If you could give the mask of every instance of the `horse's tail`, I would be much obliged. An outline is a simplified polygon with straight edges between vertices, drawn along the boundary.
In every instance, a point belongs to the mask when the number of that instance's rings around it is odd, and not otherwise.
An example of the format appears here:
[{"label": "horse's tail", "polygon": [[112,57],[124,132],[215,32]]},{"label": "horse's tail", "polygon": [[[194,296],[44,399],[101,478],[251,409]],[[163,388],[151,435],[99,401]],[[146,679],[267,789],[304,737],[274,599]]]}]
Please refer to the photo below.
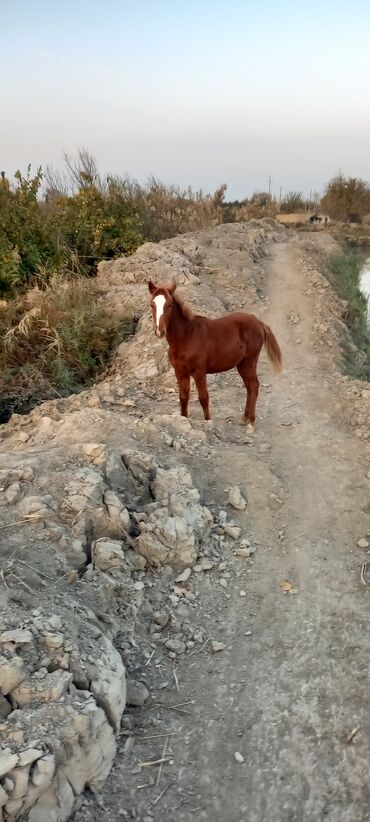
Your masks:
[{"label": "horse's tail", "polygon": [[281,350],[276,338],[271,329],[266,323],[262,323],[264,329],[265,337],[264,345],[265,345],[269,359],[271,362],[275,371],[278,372],[283,372],[283,363]]}]

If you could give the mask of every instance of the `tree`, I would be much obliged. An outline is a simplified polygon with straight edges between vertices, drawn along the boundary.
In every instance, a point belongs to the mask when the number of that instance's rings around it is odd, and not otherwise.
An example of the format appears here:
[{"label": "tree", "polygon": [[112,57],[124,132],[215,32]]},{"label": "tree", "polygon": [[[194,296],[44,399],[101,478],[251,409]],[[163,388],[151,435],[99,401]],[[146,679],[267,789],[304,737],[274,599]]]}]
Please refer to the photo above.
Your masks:
[{"label": "tree", "polygon": [[285,196],[281,203],[281,212],[285,214],[290,214],[303,211],[305,207],[305,202],[302,196],[302,192],[297,192],[289,191]]},{"label": "tree", "polygon": [[325,193],[321,201],[321,209],[332,217],[339,220],[348,221],[359,219],[370,212],[370,189],[368,183],[360,178],[352,177],[346,177],[341,173],[330,180],[326,188]]}]

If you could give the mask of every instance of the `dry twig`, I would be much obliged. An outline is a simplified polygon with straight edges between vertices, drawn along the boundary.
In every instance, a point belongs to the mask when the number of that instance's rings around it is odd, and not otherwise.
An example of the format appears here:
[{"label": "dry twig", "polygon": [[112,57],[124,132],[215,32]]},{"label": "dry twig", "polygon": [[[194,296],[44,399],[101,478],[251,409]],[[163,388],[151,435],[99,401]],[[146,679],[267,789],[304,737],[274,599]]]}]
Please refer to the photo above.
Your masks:
[{"label": "dry twig", "polygon": [[163,764],[166,760],[165,758],[169,740],[169,738],[167,735],[162,753],[162,759],[158,772],[156,781],[156,785],[158,786],[162,772]]},{"label": "dry twig", "polygon": [[350,744],[353,740],[355,736],[358,732],[360,728],[360,727],[358,724],[348,735],[346,740],[347,744]]},{"label": "dry twig", "polygon": [[151,767],[157,765],[163,764],[163,762],[169,761],[169,757],[165,758],[161,758],[156,760],[150,760],[138,763],[138,767],[141,768]]},{"label": "dry twig", "polygon": [[170,784],[169,782],[164,788],[157,798],[148,806],[148,811],[157,804],[165,792],[168,788]]}]

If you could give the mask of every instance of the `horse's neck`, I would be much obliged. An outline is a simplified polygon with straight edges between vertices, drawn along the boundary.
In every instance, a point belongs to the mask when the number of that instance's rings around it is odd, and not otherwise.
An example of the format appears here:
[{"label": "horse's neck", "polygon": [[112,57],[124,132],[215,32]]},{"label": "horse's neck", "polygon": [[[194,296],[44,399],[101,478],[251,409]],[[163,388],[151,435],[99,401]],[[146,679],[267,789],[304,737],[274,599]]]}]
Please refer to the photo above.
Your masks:
[{"label": "horse's neck", "polygon": [[170,346],[173,346],[185,339],[189,332],[189,326],[192,320],[183,313],[181,305],[174,299],[170,321],[169,321],[166,334],[167,340]]}]

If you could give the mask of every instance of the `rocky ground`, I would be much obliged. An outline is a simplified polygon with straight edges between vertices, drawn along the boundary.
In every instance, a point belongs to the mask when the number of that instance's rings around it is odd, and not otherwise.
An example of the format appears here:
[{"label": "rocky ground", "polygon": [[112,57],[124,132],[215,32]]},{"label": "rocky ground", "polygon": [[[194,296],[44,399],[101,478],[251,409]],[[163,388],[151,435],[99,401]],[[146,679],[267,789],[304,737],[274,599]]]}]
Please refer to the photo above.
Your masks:
[{"label": "rocky ground", "polygon": [[[330,251],[332,240],[328,234],[295,235],[270,220],[223,226],[156,245],[146,244],[131,258],[101,265],[98,280],[100,297],[113,312],[128,306],[138,317],[137,334],[117,350],[107,374],[95,387],[75,397],[44,404],[23,418],[15,415],[0,431],[0,607],[0,819],[38,822],[117,820],[268,822],[328,819],[337,822],[366,819],[369,812],[369,732],[367,551],[369,544],[369,391],[338,374],[343,307],[319,271],[319,252]],[[174,377],[168,363],[165,342],[153,336],[145,282],[149,278],[161,282],[176,278],[181,295],[199,312],[213,316],[235,308],[251,310],[271,324],[283,348],[286,374],[277,379],[262,355],[256,433],[249,437],[239,422],[245,390],[236,371],[208,379],[215,425],[206,427],[194,393],[190,420],[180,419]]]}]

